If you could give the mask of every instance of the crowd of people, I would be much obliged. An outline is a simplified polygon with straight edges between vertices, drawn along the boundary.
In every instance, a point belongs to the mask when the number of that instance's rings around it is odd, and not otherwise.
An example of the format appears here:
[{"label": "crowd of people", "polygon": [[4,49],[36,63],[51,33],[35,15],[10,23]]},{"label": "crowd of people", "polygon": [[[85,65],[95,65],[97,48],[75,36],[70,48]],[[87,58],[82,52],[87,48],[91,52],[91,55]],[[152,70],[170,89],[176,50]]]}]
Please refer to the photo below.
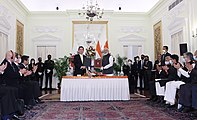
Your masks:
[{"label": "crowd of people", "polygon": [[[197,49],[193,55],[191,52],[184,53],[183,59],[180,63],[180,59],[178,55],[174,54],[171,55],[168,51],[168,46],[163,46],[163,54],[158,55],[157,59],[154,63],[149,60],[149,56],[145,55],[137,56],[134,58],[134,62],[130,59],[124,64],[123,69],[124,75],[127,75],[129,80],[129,88],[131,94],[135,92],[139,87],[139,90],[145,90],[149,91],[150,97],[149,101],[156,104],[159,104],[164,107],[177,107],[179,112],[189,112],[193,110],[197,109],[197,101],[195,100],[197,97]],[[15,119],[19,119],[17,115],[21,115],[24,113],[24,109],[30,110],[33,106],[43,102],[38,98],[41,96],[41,92],[43,84],[43,79],[44,73],[46,78],[45,89],[47,89],[49,81],[49,88],[52,89],[52,78],[54,66],[54,62],[51,58],[51,55],[47,55],[48,59],[43,63],[41,57],[38,58],[38,62],[36,63],[35,59],[31,59],[29,64],[29,56],[21,55],[10,50],[6,54],[5,58],[0,65],[0,101],[1,119],[6,120],[11,118]],[[86,60],[86,56],[83,55],[84,49],[81,45],[78,49],[78,54],[74,58],[74,63],[75,67],[74,74],[75,76],[79,75],[84,75],[87,69],[85,65]],[[109,52],[108,48],[105,48],[103,52],[101,71],[102,69],[103,73],[110,76],[113,75],[113,58]]]},{"label": "crowd of people", "polygon": [[48,81],[49,83],[49,88],[52,89],[52,78],[54,66],[54,62],[55,61],[51,60],[51,55],[48,55],[48,60],[46,60],[43,64],[41,56],[38,58],[38,62],[36,64],[35,59],[31,59],[29,64],[29,56],[25,55],[21,55],[10,50],[6,53],[5,58],[1,64],[0,65],[0,101],[1,119],[6,120],[12,119],[17,120],[19,119],[18,115],[23,115],[25,110],[29,110],[33,108],[34,105],[39,104],[44,102],[39,99],[42,93],[41,92],[43,80],[43,76],[45,72],[46,80],[45,85],[45,89],[47,89],[48,85]]},{"label": "crowd of people", "polygon": [[[132,60],[128,60],[127,64],[123,65],[123,70],[125,75],[128,75],[129,81],[129,83],[130,93],[134,93],[137,88],[137,81],[139,80],[140,85],[139,86],[140,90],[144,89],[149,91],[150,96],[152,96],[147,100],[154,104],[159,104],[163,107],[172,108],[172,107],[176,107],[177,108],[179,112],[187,113],[197,109],[197,100],[196,102],[197,94],[197,50],[196,50],[193,55],[191,52],[184,53],[182,61],[180,63],[180,58],[182,58],[175,54],[171,55],[168,51],[168,46],[163,46],[163,49],[164,53],[159,55],[153,66],[152,61],[149,61],[149,57],[145,55],[141,55],[141,61],[139,57],[140,56],[135,57],[134,59],[134,63],[132,63]],[[142,83],[144,83],[144,88],[142,84]]]}]

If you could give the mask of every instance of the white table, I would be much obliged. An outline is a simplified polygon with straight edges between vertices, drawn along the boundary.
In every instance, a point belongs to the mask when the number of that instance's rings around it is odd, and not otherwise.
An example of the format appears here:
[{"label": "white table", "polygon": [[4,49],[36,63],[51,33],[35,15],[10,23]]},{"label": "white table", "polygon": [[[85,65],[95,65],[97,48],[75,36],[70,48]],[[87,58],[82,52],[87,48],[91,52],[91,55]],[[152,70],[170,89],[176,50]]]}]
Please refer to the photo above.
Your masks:
[{"label": "white table", "polygon": [[61,93],[60,100],[63,101],[99,101],[118,100],[129,100],[130,98],[129,90],[128,79],[127,77],[116,77],[112,76],[114,77],[102,77],[96,78],[76,77],[65,77],[62,79],[61,86]]}]

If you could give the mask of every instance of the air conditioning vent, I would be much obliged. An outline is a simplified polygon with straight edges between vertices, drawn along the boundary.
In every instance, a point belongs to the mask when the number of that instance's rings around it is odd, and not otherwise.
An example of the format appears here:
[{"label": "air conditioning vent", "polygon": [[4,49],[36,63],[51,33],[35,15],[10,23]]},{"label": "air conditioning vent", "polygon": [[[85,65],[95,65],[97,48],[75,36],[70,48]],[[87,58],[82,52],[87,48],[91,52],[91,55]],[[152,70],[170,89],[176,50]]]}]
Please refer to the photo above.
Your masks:
[{"label": "air conditioning vent", "polygon": [[171,10],[176,6],[184,0],[176,0],[176,1],[172,3],[169,7],[169,12]]}]

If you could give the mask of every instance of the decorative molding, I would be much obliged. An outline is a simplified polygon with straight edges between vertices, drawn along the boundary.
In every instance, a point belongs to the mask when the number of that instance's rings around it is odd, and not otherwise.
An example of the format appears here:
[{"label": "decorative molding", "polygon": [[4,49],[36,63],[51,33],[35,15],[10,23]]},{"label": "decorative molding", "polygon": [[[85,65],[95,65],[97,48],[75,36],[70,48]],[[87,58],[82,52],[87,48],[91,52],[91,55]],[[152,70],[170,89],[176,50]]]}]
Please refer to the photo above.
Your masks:
[{"label": "decorative molding", "polygon": [[10,15],[7,9],[4,7],[0,5],[0,29],[5,29],[7,33],[11,28],[11,26],[8,20],[9,20],[10,16]]},{"label": "decorative molding", "polygon": [[55,33],[60,31],[59,27],[57,26],[37,26],[33,28],[33,31],[37,33]]},{"label": "decorative molding", "polygon": [[187,13],[186,4],[184,0],[183,2],[182,2],[171,10],[172,11],[168,11],[169,14],[166,16],[170,19],[173,19],[180,16],[181,17],[187,17]]},{"label": "decorative molding", "polygon": [[2,27],[6,29],[8,32],[11,28],[11,25],[9,23],[6,19],[5,17],[1,16],[0,17],[0,27],[1,25],[0,29]]},{"label": "decorative molding", "polygon": [[120,28],[120,32],[125,33],[140,33],[145,32],[145,31],[144,27],[140,26],[121,26]]},{"label": "decorative molding", "polygon": [[45,34],[40,36],[39,36],[32,39],[34,42],[41,41],[60,41],[61,39],[57,37],[47,34]]},{"label": "decorative molding", "polygon": [[186,21],[185,18],[181,17],[175,17],[175,19],[169,24],[168,29],[171,30],[172,30],[178,27],[182,27],[186,25]]},{"label": "decorative molding", "polygon": [[131,34],[126,36],[125,36],[121,38],[119,38],[119,41],[122,42],[127,42],[140,41],[145,41],[145,38],[137,35]]}]

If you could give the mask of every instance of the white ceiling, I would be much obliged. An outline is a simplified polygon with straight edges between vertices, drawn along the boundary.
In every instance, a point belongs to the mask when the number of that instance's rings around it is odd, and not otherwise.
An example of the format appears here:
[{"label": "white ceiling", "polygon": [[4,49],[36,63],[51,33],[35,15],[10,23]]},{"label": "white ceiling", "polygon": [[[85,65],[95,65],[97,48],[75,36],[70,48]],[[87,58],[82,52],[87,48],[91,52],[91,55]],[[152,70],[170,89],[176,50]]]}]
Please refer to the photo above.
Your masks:
[{"label": "white ceiling", "polygon": [[[87,1],[88,0],[20,0],[26,7],[29,11],[56,11],[56,7],[58,6],[60,11],[73,10],[78,10],[82,8],[83,4],[86,5]],[[105,10],[110,10],[119,11],[118,8],[121,7],[123,12],[147,12],[160,0],[97,0],[100,7],[104,9]]]}]

